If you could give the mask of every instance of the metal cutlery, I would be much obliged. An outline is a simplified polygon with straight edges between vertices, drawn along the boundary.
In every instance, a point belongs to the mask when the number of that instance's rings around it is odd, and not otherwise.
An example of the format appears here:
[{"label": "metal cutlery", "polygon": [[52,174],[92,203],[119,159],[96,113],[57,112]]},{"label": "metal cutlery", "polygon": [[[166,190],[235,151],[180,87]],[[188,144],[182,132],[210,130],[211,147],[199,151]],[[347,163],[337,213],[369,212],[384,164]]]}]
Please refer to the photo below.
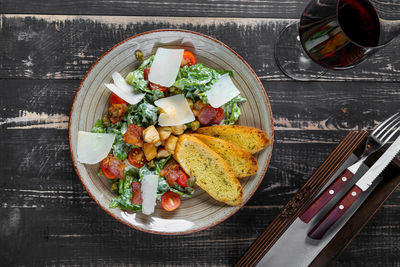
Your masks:
[{"label": "metal cutlery", "polygon": [[360,159],[341,173],[312,203],[299,217],[303,222],[307,223],[330,201],[344,186],[348,181],[352,179],[362,164],[368,157],[370,155],[378,150],[388,142],[394,135],[394,134],[400,130],[400,128],[394,129],[400,125],[400,116],[398,112],[386,120],[379,125],[370,135],[367,140],[365,148],[363,153]]},{"label": "metal cutlery", "polygon": [[373,165],[361,178],[342,198],[313,229],[309,232],[308,236],[313,239],[321,239],[330,228],[331,226],[335,224],[352,205],[362,192],[367,190],[371,186],[375,180],[397,154],[400,150],[400,135],[394,142]]}]

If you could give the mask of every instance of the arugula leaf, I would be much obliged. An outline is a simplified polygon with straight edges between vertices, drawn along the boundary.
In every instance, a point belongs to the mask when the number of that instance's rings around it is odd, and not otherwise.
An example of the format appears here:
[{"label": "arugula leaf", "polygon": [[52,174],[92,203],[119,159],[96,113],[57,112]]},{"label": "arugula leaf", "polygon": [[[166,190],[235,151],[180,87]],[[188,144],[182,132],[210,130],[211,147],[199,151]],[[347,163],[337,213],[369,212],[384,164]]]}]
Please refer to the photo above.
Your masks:
[{"label": "arugula leaf", "polygon": [[157,114],[159,109],[155,106],[149,103],[144,100],[141,101],[141,102],[135,105],[130,105],[127,110],[125,114],[125,118],[130,124],[132,123],[139,126],[146,127],[156,124],[158,116]]},{"label": "arugula leaf", "polygon": [[133,178],[128,176],[128,177],[123,178],[125,179],[119,181],[118,190],[119,195],[112,200],[109,207],[112,208],[119,207],[122,209],[124,209],[136,211],[141,210],[141,205],[132,204],[131,200],[133,194],[131,184],[133,182]]},{"label": "arugula leaf", "polygon": [[221,123],[226,125],[230,125],[235,123],[239,118],[241,114],[241,110],[238,104],[246,101],[246,98],[242,97],[239,95],[222,106],[222,108],[224,111],[225,115],[224,119]]},{"label": "arugula leaf", "polygon": [[128,74],[125,79],[127,83],[133,86],[134,88],[134,92],[137,93],[144,93],[148,92],[151,93],[151,91],[148,87],[148,81],[144,79],[144,69],[150,67],[153,61],[154,57],[154,55],[153,55],[148,58],[148,59],[144,60],[140,66],[134,71],[129,73]]},{"label": "arugula leaf", "polygon": [[208,103],[206,97],[203,93],[210,89],[223,74],[228,73],[233,77],[233,72],[228,70],[215,70],[207,67],[202,64],[197,64],[190,66],[185,66],[181,68],[178,74],[177,79],[174,84],[174,86],[181,90],[185,97],[191,99],[195,101],[199,99],[203,100],[203,102]]}]

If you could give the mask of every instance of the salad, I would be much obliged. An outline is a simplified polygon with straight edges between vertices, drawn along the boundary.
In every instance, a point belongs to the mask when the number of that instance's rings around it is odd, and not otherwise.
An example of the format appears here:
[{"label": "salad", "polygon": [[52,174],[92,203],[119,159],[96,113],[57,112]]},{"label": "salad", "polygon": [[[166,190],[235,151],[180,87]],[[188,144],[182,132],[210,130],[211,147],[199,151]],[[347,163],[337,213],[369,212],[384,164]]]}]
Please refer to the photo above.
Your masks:
[{"label": "salad", "polygon": [[[238,89],[226,90],[227,86],[234,86],[230,78],[234,73],[229,70],[216,70],[197,62],[195,55],[188,51],[181,51],[176,74],[169,74],[165,77],[153,70],[159,71],[164,57],[158,53],[176,53],[177,49],[167,49],[159,48],[156,54],[144,59],[141,51],[136,51],[136,59],[142,62],[137,69],[130,72],[124,78],[117,73],[113,74],[114,84],[105,84],[113,92],[109,99],[108,113],[102,116],[91,129],[91,133],[99,134],[98,139],[104,134],[112,134],[113,138],[109,143],[110,147],[103,148],[106,154],[101,160],[98,175],[109,179],[111,190],[116,194],[109,207],[142,212],[149,215],[153,212],[156,201],[160,201],[163,208],[168,211],[176,210],[180,205],[182,198],[192,198],[194,191],[195,179],[187,174],[173,158],[176,143],[179,136],[188,131],[194,131],[203,126],[223,124],[234,124],[241,114],[239,104],[247,99],[240,96]],[[158,84],[152,81],[172,79],[172,85],[168,86]],[[135,100],[140,99],[137,103],[127,102],[129,93]],[[167,67],[164,72],[169,72]],[[215,107],[223,102],[221,106]]]}]

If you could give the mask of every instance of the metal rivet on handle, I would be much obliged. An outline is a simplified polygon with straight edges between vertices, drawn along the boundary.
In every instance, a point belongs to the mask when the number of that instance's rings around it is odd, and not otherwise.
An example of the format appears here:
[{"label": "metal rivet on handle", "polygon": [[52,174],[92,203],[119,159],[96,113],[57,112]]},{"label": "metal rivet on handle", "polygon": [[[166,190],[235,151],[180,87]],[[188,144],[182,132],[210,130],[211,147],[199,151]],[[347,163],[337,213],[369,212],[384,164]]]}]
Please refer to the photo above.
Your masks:
[{"label": "metal rivet on handle", "polygon": [[354,196],[358,195],[357,194],[354,190],[351,195]]},{"label": "metal rivet on handle", "polygon": [[345,181],[343,182],[347,181],[347,178],[346,177],[342,177],[342,181]]},{"label": "metal rivet on handle", "polygon": [[343,210],[341,209],[344,209],[344,207],[345,206],[341,205],[340,204],[339,209]]},{"label": "metal rivet on handle", "polygon": [[334,194],[334,190],[330,190],[329,193],[329,194],[333,195]]}]

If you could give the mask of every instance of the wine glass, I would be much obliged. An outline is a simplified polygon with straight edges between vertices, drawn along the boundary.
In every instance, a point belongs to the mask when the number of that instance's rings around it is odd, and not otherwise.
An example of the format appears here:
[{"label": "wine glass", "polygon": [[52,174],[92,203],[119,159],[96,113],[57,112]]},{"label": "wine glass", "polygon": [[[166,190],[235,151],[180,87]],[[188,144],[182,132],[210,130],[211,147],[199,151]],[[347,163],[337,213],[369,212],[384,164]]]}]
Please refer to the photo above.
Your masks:
[{"label": "wine glass", "polygon": [[305,9],[299,22],[292,23],[282,30],[275,46],[275,59],[279,68],[289,77],[298,80],[304,81],[317,79],[329,70],[343,70],[352,68],[363,61],[369,56],[388,43],[400,33],[400,0],[312,0]]}]

